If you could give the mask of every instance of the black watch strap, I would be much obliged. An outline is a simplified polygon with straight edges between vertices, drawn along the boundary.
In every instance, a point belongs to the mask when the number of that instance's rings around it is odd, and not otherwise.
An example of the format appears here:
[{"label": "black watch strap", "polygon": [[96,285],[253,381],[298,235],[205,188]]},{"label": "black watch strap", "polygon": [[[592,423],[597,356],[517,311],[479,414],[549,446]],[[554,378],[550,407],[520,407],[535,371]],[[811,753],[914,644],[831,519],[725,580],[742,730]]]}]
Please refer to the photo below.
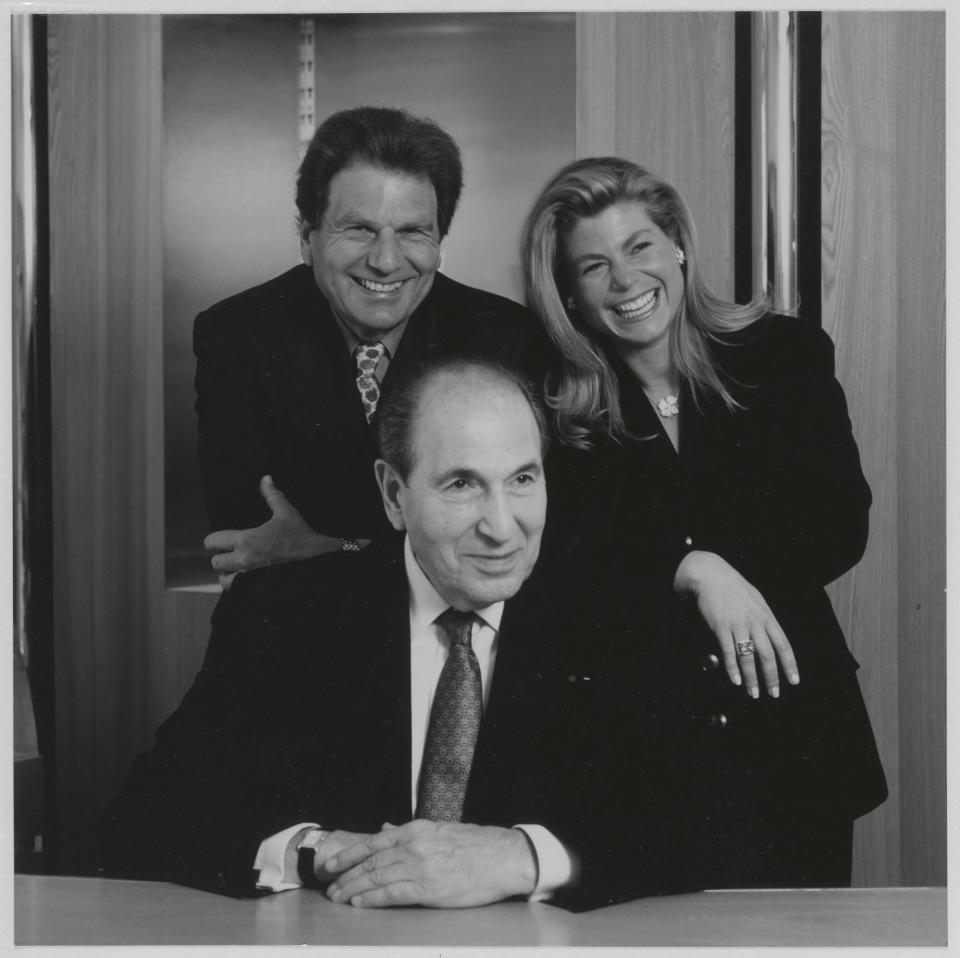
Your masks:
[{"label": "black watch strap", "polygon": [[315,859],[315,848],[311,846],[302,846],[298,848],[297,869],[298,876],[303,887],[312,888],[320,887],[316,876],[314,867]]}]

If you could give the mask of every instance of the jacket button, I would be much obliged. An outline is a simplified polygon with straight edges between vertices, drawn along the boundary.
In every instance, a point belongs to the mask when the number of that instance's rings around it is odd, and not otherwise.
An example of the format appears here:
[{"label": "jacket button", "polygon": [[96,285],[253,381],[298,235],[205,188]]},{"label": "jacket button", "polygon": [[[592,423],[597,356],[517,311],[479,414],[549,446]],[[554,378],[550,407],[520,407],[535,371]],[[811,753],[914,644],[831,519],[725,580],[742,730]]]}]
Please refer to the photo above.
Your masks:
[{"label": "jacket button", "polygon": [[691,538],[689,535],[684,538],[684,543],[687,548],[692,547],[693,543],[692,536]]},{"label": "jacket button", "polygon": [[719,659],[715,654],[711,653],[700,660],[701,669],[705,672],[710,672],[718,669],[720,664]]},{"label": "jacket button", "polygon": [[721,728],[726,726],[728,721],[726,715],[722,713],[715,713],[709,716],[708,723],[710,726]]}]

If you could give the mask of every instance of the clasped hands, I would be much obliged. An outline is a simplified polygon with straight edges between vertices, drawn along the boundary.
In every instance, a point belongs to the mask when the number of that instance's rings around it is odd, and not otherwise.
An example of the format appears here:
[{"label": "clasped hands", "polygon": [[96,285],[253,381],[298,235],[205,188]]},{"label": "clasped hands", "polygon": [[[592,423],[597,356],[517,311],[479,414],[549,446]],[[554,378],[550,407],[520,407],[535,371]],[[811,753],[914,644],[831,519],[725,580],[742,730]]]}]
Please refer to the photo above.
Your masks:
[{"label": "clasped hands", "polygon": [[743,684],[752,698],[759,698],[758,661],[768,695],[775,698],[779,696],[778,663],[789,683],[796,686],[800,679],[792,647],[761,593],[724,559],[715,553],[694,550],[688,553],[678,566],[674,581],[674,591],[694,598],[702,617],[717,639],[728,676],[735,685]]},{"label": "clasped hands", "polygon": [[[238,573],[266,566],[310,558],[328,553],[341,551],[342,543],[340,539],[315,532],[281,491],[274,484],[271,475],[261,477],[259,488],[261,494],[271,511],[271,519],[259,526],[242,530],[222,530],[211,533],[204,540],[204,548],[214,554],[210,564],[219,574],[220,585],[227,591]],[[360,546],[366,546],[370,540],[359,539]]]},{"label": "clasped hands", "polygon": [[332,880],[325,892],[330,901],[364,907],[415,905],[435,907],[468,907],[496,902],[515,895],[530,895],[536,886],[537,863],[526,836],[519,829],[458,823],[417,820],[398,826],[386,823],[377,834],[365,835],[333,830],[318,849],[314,863],[316,875],[321,882]]}]

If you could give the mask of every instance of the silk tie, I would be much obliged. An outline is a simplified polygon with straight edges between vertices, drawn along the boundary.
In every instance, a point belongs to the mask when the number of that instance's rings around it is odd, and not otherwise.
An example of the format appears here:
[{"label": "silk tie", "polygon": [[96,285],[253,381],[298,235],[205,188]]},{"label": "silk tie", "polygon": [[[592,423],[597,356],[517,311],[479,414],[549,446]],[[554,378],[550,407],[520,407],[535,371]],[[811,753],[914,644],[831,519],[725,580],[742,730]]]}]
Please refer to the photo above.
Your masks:
[{"label": "silk tie", "polygon": [[375,371],[386,350],[385,344],[378,342],[360,342],[356,347],[353,354],[357,369],[356,380],[367,422],[370,422],[376,410],[380,395],[380,385],[376,378]]},{"label": "silk tie", "polygon": [[460,612],[450,608],[435,620],[449,638],[449,653],[439,679],[431,711],[420,777],[416,817],[437,821],[461,821],[474,750],[482,716],[482,686],[479,664],[471,644],[471,635],[475,614]]}]

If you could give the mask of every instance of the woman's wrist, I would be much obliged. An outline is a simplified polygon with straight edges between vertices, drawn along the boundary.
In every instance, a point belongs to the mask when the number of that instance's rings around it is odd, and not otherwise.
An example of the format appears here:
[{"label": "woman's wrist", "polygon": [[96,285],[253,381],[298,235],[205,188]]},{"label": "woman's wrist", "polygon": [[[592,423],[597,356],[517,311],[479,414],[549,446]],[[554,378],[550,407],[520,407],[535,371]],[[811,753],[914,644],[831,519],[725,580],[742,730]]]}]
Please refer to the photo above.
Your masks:
[{"label": "woman's wrist", "polygon": [[716,558],[715,554],[700,550],[692,550],[686,554],[679,564],[675,573],[673,584],[674,592],[682,596],[696,596],[704,579],[704,575],[711,563],[712,559]]}]

